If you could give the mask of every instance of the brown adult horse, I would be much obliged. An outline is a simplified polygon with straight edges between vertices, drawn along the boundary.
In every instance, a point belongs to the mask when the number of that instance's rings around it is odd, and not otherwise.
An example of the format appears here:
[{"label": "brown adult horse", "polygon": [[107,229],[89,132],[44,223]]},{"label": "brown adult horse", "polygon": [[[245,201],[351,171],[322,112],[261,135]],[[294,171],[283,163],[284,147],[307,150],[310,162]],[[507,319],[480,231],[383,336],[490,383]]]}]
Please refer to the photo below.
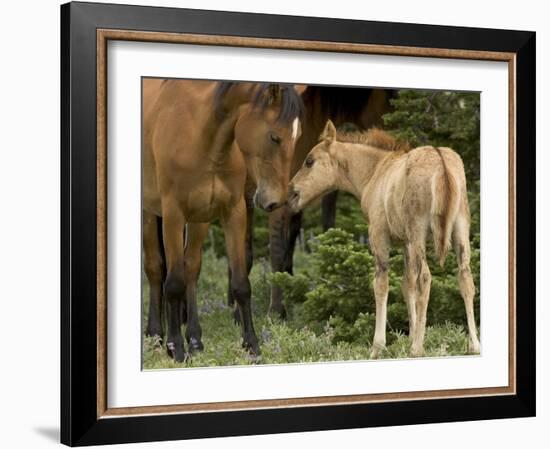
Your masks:
[{"label": "brown adult horse", "polygon": [[[143,84],[143,239],[145,270],[150,283],[150,308],[147,334],[162,335],[162,304],[164,296],[167,303],[167,351],[177,361],[183,361],[186,356],[181,328],[182,322],[187,320],[186,335],[190,353],[202,349],[201,330],[197,314],[196,287],[200,269],[202,245],[210,222],[219,217],[224,231],[231,275],[230,290],[239,307],[244,347],[254,354],[259,354],[259,346],[253,325],[250,304],[251,293],[245,251],[247,212],[245,197],[245,182],[248,177],[256,186],[253,200],[256,205],[270,212],[285,203],[290,169],[295,144],[300,132],[301,99],[294,87],[271,84],[145,79]],[[162,243],[159,238],[158,217],[162,217]],[[166,261],[166,277],[163,269],[164,257]]]},{"label": "brown adult horse", "polygon": [[[302,94],[305,110],[305,114],[302,126],[302,133],[296,144],[294,156],[291,167],[291,178],[299,170],[311,148],[317,144],[319,137],[328,119],[338,126],[344,123],[353,123],[361,130],[383,125],[382,116],[391,110],[390,100],[396,91],[387,89],[323,86],[308,85]],[[296,240],[300,230],[302,213],[294,213],[286,206],[278,209],[269,214],[270,255],[272,271],[285,271],[292,274],[294,248]],[[324,230],[334,226],[335,222],[336,192],[331,192],[323,197],[321,204],[323,226]],[[272,287],[271,296],[271,311],[284,318],[286,314],[281,291],[278,287]]]}]

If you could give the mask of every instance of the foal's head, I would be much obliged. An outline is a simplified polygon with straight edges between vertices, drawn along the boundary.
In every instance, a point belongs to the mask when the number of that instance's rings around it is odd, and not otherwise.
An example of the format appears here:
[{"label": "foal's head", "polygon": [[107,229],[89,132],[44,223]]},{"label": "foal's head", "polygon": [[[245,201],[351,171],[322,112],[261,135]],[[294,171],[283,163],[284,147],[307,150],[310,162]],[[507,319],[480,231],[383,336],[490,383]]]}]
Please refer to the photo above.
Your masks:
[{"label": "foal's head", "polygon": [[300,169],[293,178],[289,186],[288,205],[296,212],[302,209],[319,197],[335,189],[337,181],[338,170],[342,167],[343,162],[336,157],[338,143],[336,140],[336,129],[331,120],[328,120],[319,142],[309,153]]},{"label": "foal's head", "polygon": [[256,185],[254,200],[255,205],[269,212],[286,203],[291,164],[294,154],[295,145],[301,133],[301,119],[303,115],[303,103],[300,95],[304,87],[290,85],[255,83],[252,87],[236,86],[235,93],[242,92],[247,96],[247,101],[240,106],[238,119],[235,128],[235,139],[245,159],[248,176]]}]

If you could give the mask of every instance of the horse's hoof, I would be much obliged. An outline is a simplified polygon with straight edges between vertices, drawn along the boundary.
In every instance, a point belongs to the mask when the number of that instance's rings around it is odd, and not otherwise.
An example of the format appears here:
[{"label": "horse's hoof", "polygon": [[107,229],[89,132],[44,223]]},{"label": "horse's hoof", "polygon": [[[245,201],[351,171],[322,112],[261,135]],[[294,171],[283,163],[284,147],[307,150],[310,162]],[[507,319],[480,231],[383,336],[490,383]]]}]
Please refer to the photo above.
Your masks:
[{"label": "horse's hoof", "polygon": [[261,353],[258,342],[256,341],[249,342],[243,341],[243,345],[242,343],[243,348],[247,350],[250,356],[260,356]]},{"label": "horse's hoof", "polygon": [[167,352],[170,357],[174,359],[175,362],[182,363],[186,361],[187,357],[187,355],[184,350],[183,346],[179,345],[176,345],[176,344],[172,342],[168,342],[167,345]]},{"label": "horse's hoof", "polygon": [[246,359],[252,364],[258,364],[260,363],[262,358],[261,355],[254,354],[248,353]]},{"label": "horse's hoof", "polygon": [[234,322],[235,324],[240,326],[241,322],[241,320],[240,313],[238,309],[234,309],[233,316]]},{"label": "horse's hoof", "polygon": [[480,354],[480,346],[479,342],[475,342],[470,341],[469,344],[469,350],[468,350],[470,354]]},{"label": "horse's hoof", "polygon": [[202,341],[193,337],[189,339],[188,345],[188,349],[190,354],[203,351],[204,347]]},{"label": "horse's hoof", "polygon": [[145,336],[154,338],[158,338],[161,342],[162,340],[162,330],[156,329],[148,328],[145,333]]},{"label": "horse's hoof", "polygon": [[280,319],[282,320],[286,320],[287,316],[287,312],[285,306],[282,304],[275,306],[272,305],[269,310],[270,314],[274,315]]}]

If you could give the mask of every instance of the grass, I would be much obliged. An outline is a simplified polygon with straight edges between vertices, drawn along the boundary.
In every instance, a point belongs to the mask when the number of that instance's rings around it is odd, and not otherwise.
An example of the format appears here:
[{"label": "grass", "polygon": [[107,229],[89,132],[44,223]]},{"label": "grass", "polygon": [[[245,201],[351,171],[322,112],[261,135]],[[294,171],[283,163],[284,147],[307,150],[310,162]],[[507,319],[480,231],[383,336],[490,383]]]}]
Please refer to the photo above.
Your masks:
[{"label": "grass", "polygon": [[[371,347],[367,344],[341,342],[334,345],[332,340],[333,330],[327,326],[319,335],[306,327],[297,328],[291,320],[283,322],[268,315],[270,288],[267,276],[269,265],[263,260],[255,263],[250,277],[252,286],[254,324],[261,346],[262,353],[260,359],[252,360],[241,346],[240,328],[234,323],[232,311],[227,305],[226,295],[227,289],[227,263],[225,258],[217,258],[212,250],[206,250],[204,254],[198,290],[199,317],[203,332],[204,351],[191,357],[183,364],[175,363],[167,354],[159,339],[152,337],[143,337],[143,369],[159,369],[189,367],[203,367],[259,364],[284,364],[368,359]],[[440,357],[467,354],[468,336],[463,327],[452,322],[428,327],[425,342],[426,357]],[[387,337],[390,343],[381,358],[407,358],[410,345],[408,336],[390,330]],[[143,281],[144,329],[147,318],[149,295],[148,283],[145,277]],[[295,260],[297,269],[307,264],[307,254],[298,251]]]}]

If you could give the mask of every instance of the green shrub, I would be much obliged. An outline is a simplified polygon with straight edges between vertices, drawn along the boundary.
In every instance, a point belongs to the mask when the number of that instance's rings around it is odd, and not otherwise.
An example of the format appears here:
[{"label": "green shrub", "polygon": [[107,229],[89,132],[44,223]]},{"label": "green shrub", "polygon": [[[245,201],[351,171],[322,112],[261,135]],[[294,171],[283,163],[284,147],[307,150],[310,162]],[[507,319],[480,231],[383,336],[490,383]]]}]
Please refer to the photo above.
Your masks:
[{"label": "green shrub", "polygon": [[[281,288],[295,327],[307,327],[318,334],[324,333],[327,325],[333,330],[333,342],[358,342],[370,345],[374,333],[375,313],[375,302],[373,288],[373,278],[375,271],[375,262],[366,245],[359,243],[354,235],[336,227],[310,241],[311,252],[303,263],[304,269],[293,276],[286,273],[274,273],[267,276],[270,283]],[[439,267],[430,244],[428,247],[429,264],[432,272],[432,281],[428,311],[428,325],[449,323],[459,326],[467,326],[463,301],[458,288],[456,258],[451,251],[443,268]],[[407,307],[402,294],[403,258],[402,251],[397,246],[390,254],[389,289],[387,316],[388,345],[403,334],[408,335],[409,328]],[[472,239],[472,256],[471,269],[479,293],[479,234]],[[475,295],[476,318],[479,324],[479,294]],[[359,229],[357,234],[362,234],[366,229]]]}]

